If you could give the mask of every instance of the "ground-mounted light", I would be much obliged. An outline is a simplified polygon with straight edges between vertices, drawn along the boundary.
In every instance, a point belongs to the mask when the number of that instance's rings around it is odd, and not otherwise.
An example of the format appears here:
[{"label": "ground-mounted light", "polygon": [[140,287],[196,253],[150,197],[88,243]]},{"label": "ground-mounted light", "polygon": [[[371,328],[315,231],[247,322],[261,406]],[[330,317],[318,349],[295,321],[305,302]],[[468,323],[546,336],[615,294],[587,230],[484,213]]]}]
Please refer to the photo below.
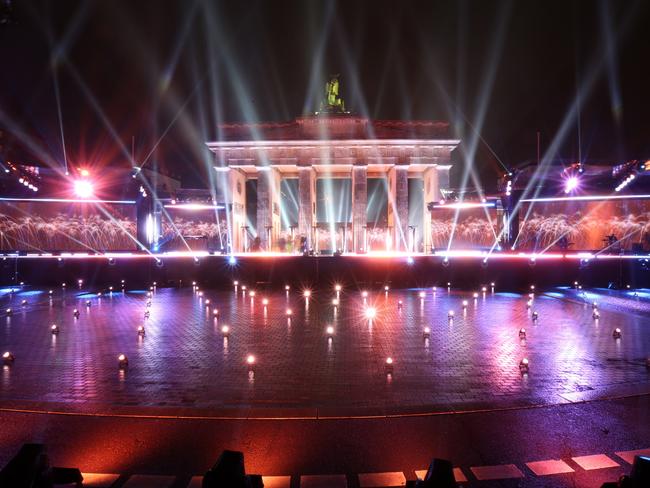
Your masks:
[{"label": "ground-mounted light", "polygon": [[398,309],[402,309],[403,305],[403,304],[402,300],[398,300],[398,301],[397,305]]},{"label": "ground-mounted light", "polygon": [[385,370],[387,374],[392,374],[394,367],[394,362],[392,358],[393,357],[387,357],[387,358],[385,361]]},{"label": "ground-mounted light", "polygon": [[334,307],[338,307],[340,302],[339,299],[335,298],[332,300],[332,304]]},{"label": "ground-mounted light", "polygon": [[293,312],[292,313],[292,309],[288,308],[287,308],[285,312],[285,313],[287,317],[291,317]]},{"label": "ground-mounted light", "polygon": [[138,336],[143,337],[145,336],[145,327],[141,325],[137,327],[137,332]]},{"label": "ground-mounted light", "polygon": [[290,291],[290,287],[289,285],[285,285],[284,289],[286,290],[284,291]]},{"label": "ground-mounted light", "polygon": [[534,311],[532,313],[532,318],[533,322],[536,322],[538,319],[538,312]]},{"label": "ground-mounted light", "polygon": [[82,286],[83,282],[83,279],[78,279],[77,282],[79,286]]},{"label": "ground-mounted light", "polygon": [[10,365],[14,363],[15,359],[15,356],[10,352],[8,351],[2,354],[4,355],[2,356],[4,365]]},{"label": "ground-mounted light", "polygon": [[109,286],[109,292],[112,292],[113,290],[113,286]]},{"label": "ground-mounted light", "polygon": [[384,286],[384,291],[387,292],[389,291],[389,286],[387,285]]},{"label": "ground-mounted light", "polygon": [[86,306],[87,307],[91,307],[92,303],[90,300],[86,300],[85,304]]},{"label": "ground-mounted light", "polygon": [[422,292],[419,292],[419,296],[422,300],[423,299],[426,297],[426,293],[424,291],[420,291]]},{"label": "ground-mounted light", "polygon": [[61,284],[62,288],[66,288],[66,286],[67,286],[65,282]]},{"label": "ground-mounted light", "polygon": [[534,293],[529,293],[528,297],[532,300],[533,298],[534,300],[534,295],[535,297]]},{"label": "ground-mounted light", "polygon": [[340,292],[342,290],[342,286],[340,284],[336,284],[334,288],[335,290],[335,292]]},{"label": "ground-mounted light", "polygon": [[265,297],[262,301],[262,305],[266,307],[267,305],[268,307],[269,302],[270,301],[266,298]]},{"label": "ground-mounted light", "polygon": [[223,336],[229,336],[230,332],[230,330],[229,326],[225,325],[224,324],[221,328],[221,332]]},{"label": "ground-mounted light", "polygon": [[493,290],[494,290],[495,286],[495,282],[491,282],[490,285]]},{"label": "ground-mounted light", "polygon": [[150,298],[151,297],[153,296],[152,292],[150,291],[149,290],[146,294],[146,296]]},{"label": "ground-mounted light", "polygon": [[12,315],[13,312],[11,308],[7,308],[5,311],[8,316]]},{"label": "ground-mounted light", "polygon": [[473,295],[473,299],[476,299],[474,300],[478,299],[479,295],[478,293],[474,292]]},{"label": "ground-mounted light", "polygon": [[487,291],[487,287],[483,286],[481,290],[483,292],[481,293],[486,293]]},{"label": "ground-mounted light", "polygon": [[21,302],[21,305],[24,306],[27,304],[27,300],[25,299],[24,298]]},{"label": "ground-mounted light", "polygon": [[192,285],[193,287],[197,285],[197,282],[196,281],[192,281]]},{"label": "ground-mounted light", "polygon": [[128,368],[128,364],[129,364],[127,356],[124,354],[119,354],[117,360],[118,358],[118,368],[123,370],[127,368]]},{"label": "ground-mounted light", "polygon": [[53,294],[53,290],[50,289],[48,292],[49,295],[52,295]]},{"label": "ground-mounted light", "polygon": [[154,288],[154,286],[150,286],[149,288],[150,292],[153,292]]},{"label": "ground-mounted light", "polygon": [[598,310],[594,310],[592,314],[592,318],[595,320],[598,320],[600,317],[600,312]]},{"label": "ground-mounted light", "polygon": [[73,315],[75,318],[79,318],[80,314],[79,310],[78,309],[74,309],[73,311]]},{"label": "ground-mounted light", "polygon": [[621,329],[619,328],[615,328],[612,334],[613,338],[618,339],[620,339],[622,336]]},{"label": "ground-mounted light", "polygon": [[449,282],[447,282],[447,288],[449,291],[451,287],[451,283]]},{"label": "ground-mounted light", "polygon": [[253,369],[255,365],[256,361],[255,355],[249,354],[246,359],[246,363],[247,363],[249,369]]},{"label": "ground-mounted light", "polygon": [[519,369],[522,375],[523,374],[527,374],[529,371],[530,366],[528,358],[524,358],[520,361],[519,365]]},{"label": "ground-mounted light", "polygon": [[239,283],[236,279],[233,283],[233,284],[236,288],[239,284]]},{"label": "ground-mounted light", "polygon": [[528,300],[526,303],[526,308],[529,309],[532,307],[532,300]]},{"label": "ground-mounted light", "polygon": [[304,290],[303,293],[303,297],[306,298],[310,298],[311,296],[311,291],[309,290]]},{"label": "ground-mounted light", "polygon": [[327,336],[331,338],[333,336],[334,332],[334,327],[330,326],[329,325],[326,329],[326,332]]},{"label": "ground-mounted light", "polygon": [[530,289],[533,293],[535,290],[535,285],[530,285]]},{"label": "ground-mounted light", "polygon": [[373,307],[369,307],[365,309],[365,317],[370,321],[372,321],[376,316],[376,309]]},{"label": "ground-mounted light", "polygon": [[242,285],[241,288],[244,293],[247,289],[246,285]]},{"label": "ground-mounted light", "polygon": [[204,293],[201,291],[199,291],[198,294],[199,297],[203,297]]},{"label": "ground-mounted light", "polygon": [[216,308],[214,308],[212,314],[213,312],[213,316],[215,316],[215,317],[219,315],[219,310]]},{"label": "ground-mounted light", "polygon": [[55,335],[59,334],[59,329],[58,325],[54,324],[52,324],[50,329],[52,334]]},{"label": "ground-mounted light", "polygon": [[462,304],[463,309],[466,309],[468,306],[468,301],[463,299]]},{"label": "ground-mounted light", "polygon": [[450,321],[454,319],[455,313],[453,310],[449,310],[447,316]]},{"label": "ground-mounted light", "polygon": [[430,327],[426,326],[428,327],[424,327],[423,332],[424,339],[425,338],[429,338],[430,336]]},{"label": "ground-mounted light", "polygon": [[367,298],[368,296],[368,292],[365,290],[361,292],[362,299],[363,298]]},{"label": "ground-mounted light", "polygon": [[210,303],[210,299],[206,299],[204,303],[206,307],[209,307]]},{"label": "ground-mounted light", "polygon": [[597,302],[593,302],[592,305],[592,309],[596,309],[598,308],[598,304]]},{"label": "ground-mounted light", "polygon": [[526,330],[525,328],[521,328],[519,331],[519,335],[518,333],[520,339],[525,339],[526,337]]},{"label": "ground-mounted light", "polygon": [[256,296],[256,292],[254,290],[250,290],[252,291],[248,291],[250,292],[248,293],[251,298],[254,298]]}]

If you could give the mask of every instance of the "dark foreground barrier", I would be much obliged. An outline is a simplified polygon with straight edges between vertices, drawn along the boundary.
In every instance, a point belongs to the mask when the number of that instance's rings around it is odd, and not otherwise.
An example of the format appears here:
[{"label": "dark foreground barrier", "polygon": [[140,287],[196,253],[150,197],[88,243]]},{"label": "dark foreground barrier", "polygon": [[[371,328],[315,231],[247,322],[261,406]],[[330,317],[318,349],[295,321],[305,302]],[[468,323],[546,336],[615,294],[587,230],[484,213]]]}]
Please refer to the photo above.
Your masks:
[{"label": "dark foreground barrier", "polygon": [[635,456],[632,470],[629,476],[627,475],[622,476],[617,482],[612,482],[604,483],[600,488],[646,488],[650,487],[650,457],[640,456]]},{"label": "dark foreground barrier", "polygon": [[78,468],[66,468],[50,467],[48,458],[45,451],[45,447],[41,444],[24,444],[16,455],[0,472],[0,486],[10,488],[48,488],[54,485],[71,485],[82,486],[82,476]]},{"label": "dark foreground barrier", "polygon": [[210,255],[194,259],[190,257],[161,257],[158,262],[147,256],[116,257],[111,259],[100,257],[0,258],[0,285],[14,285],[22,282],[35,286],[59,286],[64,282],[70,285],[82,279],[87,286],[119,286],[122,279],[130,286],[147,285],[155,281],[160,285],[189,285],[193,280],[205,287],[230,287],[234,280],[256,286],[282,288],[286,284],[309,287],[329,287],[336,283],[348,285],[407,287],[444,286],[472,289],[495,282],[498,290],[523,290],[534,284],[539,287],[580,284],[591,287],[641,288],[650,286],[650,272],[644,259],[596,259],[585,262],[574,258],[540,259],[533,261],[526,259],[501,257],[485,263],[479,258],[452,258],[447,261],[437,256],[415,256],[409,261],[404,257],[336,256],[307,257],[297,256],[243,256],[231,261],[227,256]]}]

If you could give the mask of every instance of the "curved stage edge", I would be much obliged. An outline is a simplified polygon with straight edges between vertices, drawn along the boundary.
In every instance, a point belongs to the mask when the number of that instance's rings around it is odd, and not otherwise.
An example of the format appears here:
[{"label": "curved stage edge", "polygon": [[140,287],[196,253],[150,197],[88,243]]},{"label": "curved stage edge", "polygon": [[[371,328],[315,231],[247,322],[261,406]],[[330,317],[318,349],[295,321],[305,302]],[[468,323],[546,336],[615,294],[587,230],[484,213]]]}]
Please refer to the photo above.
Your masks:
[{"label": "curved stage edge", "polygon": [[124,253],[112,253],[104,255],[47,255],[7,256],[0,258],[0,283],[4,285],[17,285],[23,282],[30,285],[57,286],[64,282],[71,284],[82,278],[87,286],[117,286],[124,279],[130,286],[155,282],[161,285],[188,285],[194,280],[203,286],[219,288],[231,286],[234,280],[263,288],[282,288],[285,284],[316,288],[330,287],[335,283],[374,288],[389,285],[393,287],[451,286],[455,288],[471,288],[496,282],[499,289],[523,290],[534,284],[538,287],[572,285],[576,282],[589,287],[639,288],[650,286],[650,256],[601,256],[597,259],[580,259],[578,255],[529,259],[516,254],[495,256],[486,263],[482,256],[445,257],[432,255],[396,256],[347,255],[342,256],[240,255],[233,257],[221,255],[156,255]]}]

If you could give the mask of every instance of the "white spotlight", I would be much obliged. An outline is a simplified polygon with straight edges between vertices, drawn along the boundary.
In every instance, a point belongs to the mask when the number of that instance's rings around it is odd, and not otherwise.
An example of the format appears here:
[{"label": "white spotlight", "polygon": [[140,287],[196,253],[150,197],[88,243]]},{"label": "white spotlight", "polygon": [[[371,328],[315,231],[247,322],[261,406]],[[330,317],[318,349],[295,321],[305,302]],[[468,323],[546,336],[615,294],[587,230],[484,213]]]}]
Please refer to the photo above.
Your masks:
[{"label": "white spotlight", "polygon": [[59,327],[55,324],[54,323],[51,327],[51,332],[54,336],[55,335],[59,333]]},{"label": "white spotlight", "polygon": [[221,328],[222,335],[227,336],[228,336],[230,331],[229,326],[225,325]]},{"label": "white spotlight", "polygon": [[140,325],[139,327],[138,325],[137,332],[138,336],[143,337],[145,336],[145,330],[144,326]]},{"label": "white spotlight", "polygon": [[615,328],[612,335],[616,339],[620,339],[622,336],[621,329],[619,328]]},{"label": "white spotlight", "polygon": [[519,366],[520,372],[523,374],[527,374],[529,371],[529,361],[527,358],[523,358],[520,363]]},{"label": "white spotlight", "polygon": [[369,307],[365,309],[365,315],[368,320],[371,320],[375,318],[376,316],[376,309],[373,307]]},{"label": "white spotlight", "polygon": [[128,366],[128,359],[126,355],[124,354],[120,354],[118,357],[118,365],[119,369],[126,369]]}]

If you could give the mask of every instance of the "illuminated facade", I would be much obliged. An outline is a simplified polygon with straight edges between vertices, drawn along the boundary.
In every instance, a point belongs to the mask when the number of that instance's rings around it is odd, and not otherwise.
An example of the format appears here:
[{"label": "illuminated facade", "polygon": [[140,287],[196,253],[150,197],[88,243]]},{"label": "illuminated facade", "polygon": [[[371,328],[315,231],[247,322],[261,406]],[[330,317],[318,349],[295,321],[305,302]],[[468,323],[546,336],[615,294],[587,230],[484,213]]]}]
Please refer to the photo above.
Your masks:
[{"label": "illuminated facade", "polygon": [[[448,123],[436,121],[375,121],[345,113],[330,113],[326,112],[284,123],[228,124],[219,126],[220,141],[206,143],[214,154],[218,193],[227,204],[232,250],[237,253],[250,250],[250,235],[246,220],[246,181],[253,179],[257,180],[256,233],[261,250],[278,250],[282,234],[281,217],[281,181],[286,178],[298,179],[298,219],[296,228],[291,230],[290,240],[301,242],[309,248],[318,250],[319,224],[316,220],[316,180],[323,178],[351,178],[351,223],[339,223],[329,249],[350,252],[368,252],[368,246],[368,178],[382,178],[386,180],[388,198],[384,250],[405,251],[428,251],[431,246],[430,214],[426,211],[426,202],[441,200],[441,190],[448,188],[451,153],[461,141],[447,138]],[[414,242],[416,224],[409,227],[409,178],[423,180],[422,220],[418,235],[422,236],[421,242]]]}]

